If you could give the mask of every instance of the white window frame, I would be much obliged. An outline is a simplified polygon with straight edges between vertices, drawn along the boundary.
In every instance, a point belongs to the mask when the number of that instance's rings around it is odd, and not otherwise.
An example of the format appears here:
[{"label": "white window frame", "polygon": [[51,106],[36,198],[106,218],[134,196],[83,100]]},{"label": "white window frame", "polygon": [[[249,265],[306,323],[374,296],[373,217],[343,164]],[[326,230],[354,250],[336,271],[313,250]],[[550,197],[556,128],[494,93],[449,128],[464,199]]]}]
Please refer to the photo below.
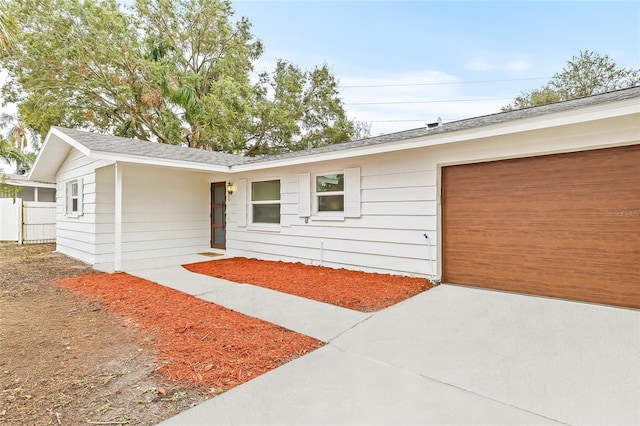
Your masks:
[{"label": "white window frame", "polygon": [[[312,188],[313,206],[314,216],[332,218],[344,218],[346,197],[346,177],[343,169],[336,171],[332,171],[314,174],[312,181]],[[343,189],[340,191],[331,191],[321,192],[317,190],[317,178],[330,175],[342,175],[343,179]],[[336,196],[338,195],[343,197],[343,210],[327,211],[321,211],[320,208],[319,197],[328,196]]]},{"label": "white window frame", "polygon": [[[282,218],[282,214],[281,210],[282,206],[281,200],[282,196],[282,183],[280,178],[276,178],[272,179],[264,179],[251,181],[249,185],[248,196],[249,204],[251,208],[250,213],[251,223],[252,227],[259,227],[271,229],[279,229],[281,224]],[[267,182],[271,182],[275,181],[279,182],[280,187],[279,198],[272,200],[267,200],[253,201],[253,187],[254,183]],[[259,222],[255,220],[254,215],[254,205],[272,205],[277,203],[280,207],[280,212],[277,223],[269,222]]]},{"label": "white window frame", "polygon": [[[79,217],[83,215],[83,180],[80,178],[71,180],[66,183],[65,206],[65,213],[67,217]],[[77,194],[73,195],[73,190],[74,184],[76,187],[76,193]],[[74,200],[76,203],[76,209],[73,208],[73,204]]]}]

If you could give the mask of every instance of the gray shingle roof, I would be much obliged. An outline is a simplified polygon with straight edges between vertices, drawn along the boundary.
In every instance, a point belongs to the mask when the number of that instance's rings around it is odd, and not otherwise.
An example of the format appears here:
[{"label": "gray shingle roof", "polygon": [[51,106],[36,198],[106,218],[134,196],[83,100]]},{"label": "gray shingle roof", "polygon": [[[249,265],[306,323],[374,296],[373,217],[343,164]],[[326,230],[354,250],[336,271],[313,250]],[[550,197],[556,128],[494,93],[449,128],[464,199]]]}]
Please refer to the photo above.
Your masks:
[{"label": "gray shingle roof", "polygon": [[56,128],[91,150],[113,153],[182,161],[212,165],[230,166],[307,156],[322,153],[340,151],[424,137],[524,119],[585,107],[640,97],[640,87],[630,88],[582,98],[523,109],[471,118],[447,123],[436,128],[429,129],[425,127],[373,137],[365,139],[320,147],[308,150],[256,157],[245,157],[224,153],[119,137],[57,127]]},{"label": "gray shingle roof", "polygon": [[482,116],[446,123],[436,128],[429,129],[425,127],[404,131],[338,144],[315,148],[311,150],[299,151],[260,157],[248,162],[266,161],[338,151],[411,139],[469,129],[523,119],[531,118],[574,109],[640,97],[640,86],[572,100],[511,111]]},{"label": "gray shingle roof", "polygon": [[182,161],[212,165],[229,166],[246,163],[250,158],[225,153],[159,143],[135,139],[119,137],[59,127],[53,127],[91,150],[96,151],[118,154],[131,155],[155,158]]}]

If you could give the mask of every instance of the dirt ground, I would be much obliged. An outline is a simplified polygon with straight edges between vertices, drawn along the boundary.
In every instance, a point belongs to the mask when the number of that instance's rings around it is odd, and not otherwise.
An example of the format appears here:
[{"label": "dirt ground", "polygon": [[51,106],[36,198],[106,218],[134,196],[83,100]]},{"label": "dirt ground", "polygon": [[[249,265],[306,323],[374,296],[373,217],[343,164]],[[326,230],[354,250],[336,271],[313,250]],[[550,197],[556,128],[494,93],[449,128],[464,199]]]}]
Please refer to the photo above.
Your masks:
[{"label": "dirt ground", "polygon": [[[0,425],[68,425],[91,424],[153,425],[322,346],[323,342],[127,274],[97,274],[88,266],[54,251],[55,245],[21,245],[0,242]],[[410,278],[242,258],[237,258],[187,265],[190,270],[265,287],[366,312],[377,311],[432,287],[426,279]]]},{"label": "dirt ground", "polygon": [[192,385],[165,381],[155,370],[154,360],[156,356],[134,328],[122,326],[122,319],[102,308],[99,302],[82,299],[74,293],[53,285],[53,279],[93,273],[90,267],[53,251],[55,244],[19,245],[12,243],[0,243],[0,424],[15,425],[57,425],[110,424],[154,425],[207,399],[206,392]]}]

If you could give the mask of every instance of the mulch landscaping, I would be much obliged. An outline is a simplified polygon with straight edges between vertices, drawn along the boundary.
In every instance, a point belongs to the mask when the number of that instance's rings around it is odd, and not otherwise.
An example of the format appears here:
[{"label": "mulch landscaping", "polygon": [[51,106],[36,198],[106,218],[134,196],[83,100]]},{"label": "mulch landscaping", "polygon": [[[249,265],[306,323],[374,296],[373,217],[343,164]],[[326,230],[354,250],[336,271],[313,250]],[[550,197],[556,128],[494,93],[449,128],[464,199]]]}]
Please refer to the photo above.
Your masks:
[{"label": "mulch landscaping", "polygon": [[238,257],[190,264],[182,266],[190,271],[239,283],[250,284],[350,309],[366,312],[378,311],[433,287],[430,281],[425,279],[331,268],[279,261],[268,261]]},{"label": "mulch landscaping", "polygon": [[[166,380],[192,383],[214,395],[234,387],[322,346],[322,342],[271,323],[245,315],[150,281],[123,273],[110,274],[93,274],[56,280],[55,284],[60,287],[73,290],[89,301],[117,314],[122,320],[121,326],[139,332],[141,345],[149,345],[152,353],[157,353],[156,369]],[[396,276],[305,265],[300,263],[275,262],[244,258],[231,258],[186,265],[188,270],[240,283],[247,283],[351,309],[367,312],[379,310],[433,287],[427,279]]]},{"label": "mulch landscaping", "polygon": [[157,370],[170,380],[186,381],[208,388],[211,394],[217,394],[249,380],[323,345],[320,341],[267,322],[235,312],[223,307],[137,277],[122,273],[114,274],[96,274],[57,280],[56,285],[77,291],[89,298],[98,299],[103,307],[116,312],[123,318],[122,327],[136,327],[151,338],[147,343],[154,345],[159,354],[157,361]]}]

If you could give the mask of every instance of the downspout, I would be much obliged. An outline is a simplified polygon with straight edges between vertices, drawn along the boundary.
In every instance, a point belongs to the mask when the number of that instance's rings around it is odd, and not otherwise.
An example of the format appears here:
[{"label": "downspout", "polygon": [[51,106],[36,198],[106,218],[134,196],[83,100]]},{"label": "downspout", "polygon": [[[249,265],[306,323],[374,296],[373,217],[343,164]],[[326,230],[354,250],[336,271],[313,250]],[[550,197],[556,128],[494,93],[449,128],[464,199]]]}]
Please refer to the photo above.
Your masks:
[{"label": "downspout", "polygon": [[433,267],[432,248],[431,242],[429,238],[427,233],[422,234],[427,241],[428,258],[429,266],[429,280],[433,283],[437,285],[439,282],[434,273]]},{"label": "downspout", "polygon": [[114,229],[114,269],[116,272],[120,272],[122,268],[122,167],[116,161],[115,166],[115,198]]}]

